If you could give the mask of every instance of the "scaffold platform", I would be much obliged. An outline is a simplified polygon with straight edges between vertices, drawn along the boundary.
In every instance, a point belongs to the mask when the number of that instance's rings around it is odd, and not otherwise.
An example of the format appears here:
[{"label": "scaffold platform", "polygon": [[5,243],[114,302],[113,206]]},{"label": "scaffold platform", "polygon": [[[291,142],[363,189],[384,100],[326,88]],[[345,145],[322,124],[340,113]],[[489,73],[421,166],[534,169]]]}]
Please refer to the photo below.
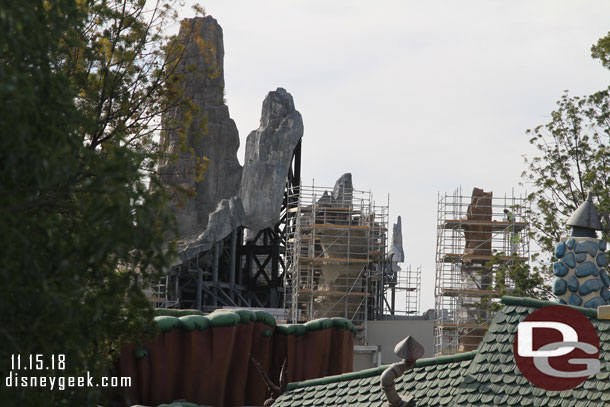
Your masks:
[{"label": "scaffold platform", "polygon": [[[464,196],[460,187],[451,194],[439,195],[437,211],[436,278],[435,285],[435,340],[434,349],[436,355],[450,355],[476,349],[487,329],[494,314],[492,304],[499,297],[496,287],[496,269],[516,263],[529,261],[529,227],[524,217],[529,207],[525,198],[512,195],[500,197],[491,193],[475,188],[471,196]],[[514,284],[506,277],[500,284],[509,288]]]}]

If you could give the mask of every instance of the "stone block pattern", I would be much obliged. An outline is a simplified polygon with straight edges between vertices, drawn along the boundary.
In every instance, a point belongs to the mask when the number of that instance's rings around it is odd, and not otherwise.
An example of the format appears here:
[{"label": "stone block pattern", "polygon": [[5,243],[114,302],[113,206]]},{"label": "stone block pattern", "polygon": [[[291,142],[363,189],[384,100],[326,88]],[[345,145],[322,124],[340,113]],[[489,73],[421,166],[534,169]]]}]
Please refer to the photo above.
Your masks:
[{"label": "stone block pattern", "polygon": [[556,277],[553,286],[553,293],[558,296],[559,303],[580,306],[588,308],[596,308],[602,305],[610,304],[610,279],[607,268],[607,258],[605,253],[606,241],[588,237],[571,237],[562,239],[555,247],[555,255],[558,260],[553,266],[553,272]]}]

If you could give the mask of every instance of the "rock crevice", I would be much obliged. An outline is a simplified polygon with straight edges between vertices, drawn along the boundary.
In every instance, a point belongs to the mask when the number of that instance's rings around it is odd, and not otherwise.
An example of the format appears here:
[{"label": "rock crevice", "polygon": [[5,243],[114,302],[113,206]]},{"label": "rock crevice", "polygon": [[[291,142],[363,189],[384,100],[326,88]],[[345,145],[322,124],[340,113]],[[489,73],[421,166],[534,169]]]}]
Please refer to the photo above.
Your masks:
[{"label": "rock crevice", "polygon": [[[160,163],[161,182],[168,186],[192,191],[192,196],[176,198],[171,202],[177,219],[182,261],[200,251],[205,251],[239,227],[247,227],[251,237],[264,228],[273,227],[279,219],[285,184],[294,151],[303,135],[303,123],[301,115],[295,108],[292,96],[283,88],[270,92],[264,100],[259,128],[250,133],[246,142],[245,164],[243,170],[237,158],[239,139],[237,128],[224,101],[224,49],[222,28],[212,16],[184,20],[177,39],[185,44],[184,55],[177,68],[177,72],[184,75],[183,96],[194,103],[196,113],[190,121],[184,119],[194,112],[186,106],[180,106],[166,114],[163,119],[166,129],[161,141],[167,158]],[[194,168],[207,158],[207,167],[202,179],[198,179]],[[190,123],[187,129],[179,128],[184,123]]]}]

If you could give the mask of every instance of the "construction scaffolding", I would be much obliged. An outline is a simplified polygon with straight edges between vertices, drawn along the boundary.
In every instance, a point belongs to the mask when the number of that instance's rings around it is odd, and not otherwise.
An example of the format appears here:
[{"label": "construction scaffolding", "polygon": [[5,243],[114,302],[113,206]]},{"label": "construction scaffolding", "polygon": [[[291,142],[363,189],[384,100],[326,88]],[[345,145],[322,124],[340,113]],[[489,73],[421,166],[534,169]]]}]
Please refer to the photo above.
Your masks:
[{"label": "construction scaffolding", "polygon": [[177,306],[179,302],[174,299],[170,299],[168,293],[170,281],[169,275],[162,278],[162,279],[146,288],[143,291],[154,308],[173,308]]},{"label": "construction scaffolding", "polygon": [[395,289],[399,304],[394,310],[394,315],[418,315],[420,311],[421,274],[422,266],[413,267],[409,264],[406,269],[397,271],[397,283]]},{"label": "construction scaffolding", "polygon": [[439,195],[437,221],[436,280],[435,289],[435,355],[444,355],[470,351],[476,349],[486,331],[493,316],[491,304],[497,300],[497,290],[500,285],[510,288],[514,283],[502,273],[497,273],[499,266],[529,261],[529,229],[524,217],[528,204],[525,198],[513,196],[494,197],[492,192],[488,192],[475,188],[471,196],[463,196],[460,188],[452,194]]},{"label": "construction scaffolding", "polygon": [[[379,298],[384,300],[376,306],[372,304],[374,311],[371,316],[374,319],[392,319],[397,316],[409,316],[419,314],[420,310],[421,274],[421,265],[414,268],[409,264],[406,269],[402,270],[395,261],[385,267],[384,279],[381,285],[383,292]],[[370,283],[374,285],[377,281],[373,280]]]},{"label": "construction scaffolding", "polygon": [[287,275],[284,285],[286,305],[293,323],[302,322],[324,317],[342,317],[351,320],[360,331],[361,338],[366,336],[366,322],[373,310],[367,309],[380,302],[377,296],[383,293],[383,275],[388,266],[387,251],[388,206],[375,206],[371,193],[350,188],[301,187],[289,198],[286,257]]}]

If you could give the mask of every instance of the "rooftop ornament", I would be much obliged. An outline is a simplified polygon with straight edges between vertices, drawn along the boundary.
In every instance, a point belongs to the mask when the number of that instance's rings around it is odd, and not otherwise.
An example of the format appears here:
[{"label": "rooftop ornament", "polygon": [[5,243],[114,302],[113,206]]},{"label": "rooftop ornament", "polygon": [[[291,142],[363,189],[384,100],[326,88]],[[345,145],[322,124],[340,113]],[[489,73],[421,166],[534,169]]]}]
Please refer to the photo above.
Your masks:
[{"label": "rooftop ornament", "polygon": [[596,237],[596,231],[602,229],[602,227],[599,215],[593,203],[592,197],[592,193],[588,191],[586,200],[579,206],[571,216],[566,223],[567,225],[572,227],[572,236],[579,237]]},{"label": "rooftop ornament", "polygon": [[586,199],[575,211],[566,223],[572,230],[571,236],[562,238],[555,248],[555,256],[557,260],[553,265],[553,272],[556,277],[553,284],[553,292],[557,297],[559,303],[595,309],[610,304],[610,277],[608,273],[608,262],[606,252],[607,241],[597,239],[596,231],[601,229],[600,217],[593,203],[592,194],[588,193]]},{"label": "rooftop ornament", "polygon": [[395,388],[395,380],[409,370],[414,368],[417,360],[422,357],[424,353],[424,349],[421,344],[416,341],[412,336],[408,336],[402,341],[398,343],[394,349],[395,354],[404,360],[393,364],[384,371],[381,376],[381,386],[388,400],[388,406],[393,407],[406,407],[415,406],[415,398],[412,396],[408,396],[404,399],[399,396]]}]

